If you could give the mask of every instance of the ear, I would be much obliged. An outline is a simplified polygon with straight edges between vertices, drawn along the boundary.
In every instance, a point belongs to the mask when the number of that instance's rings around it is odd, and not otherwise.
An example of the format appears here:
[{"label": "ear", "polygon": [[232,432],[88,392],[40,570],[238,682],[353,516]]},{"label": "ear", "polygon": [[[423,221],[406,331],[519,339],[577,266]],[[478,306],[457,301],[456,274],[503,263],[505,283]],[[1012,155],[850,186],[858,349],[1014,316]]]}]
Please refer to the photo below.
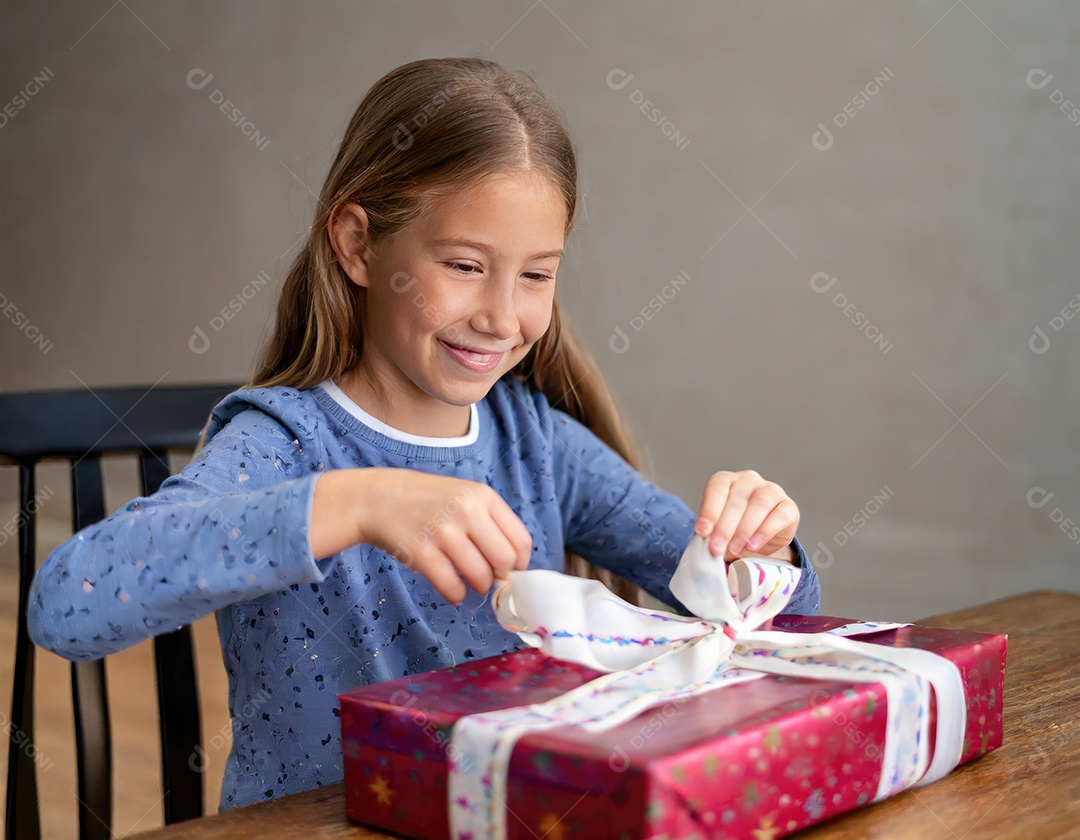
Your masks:
[{"label": "ear", "polygon": [[369,271],[375,256],[368,244],[368,218],[365,210],[358,203],[350,202],[341,206],[333,213],[329,222],[329,236],[340,265],[353,282],[359,286],[367,288],[370,283]]}]

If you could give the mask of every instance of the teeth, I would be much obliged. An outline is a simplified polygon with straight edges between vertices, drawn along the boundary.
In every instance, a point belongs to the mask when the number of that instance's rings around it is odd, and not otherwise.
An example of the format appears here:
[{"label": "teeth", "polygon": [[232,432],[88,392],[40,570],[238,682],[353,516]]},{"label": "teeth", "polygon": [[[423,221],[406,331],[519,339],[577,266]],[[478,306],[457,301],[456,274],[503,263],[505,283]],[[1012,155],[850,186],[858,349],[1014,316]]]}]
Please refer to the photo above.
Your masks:
[{"label": "teeth", "polygon": [[488,357],[494,354],[489,354],[476,351],[466,348],[454,345],[450,345],[456,348],[473,356],[484,358]]},{"label": "teeth", "polygon": [[442,342],[449,347],[469,356],[471,360],[481,364],[487,363],[500,354],[474,351],[468,348],[463,347],[446,342]]}]

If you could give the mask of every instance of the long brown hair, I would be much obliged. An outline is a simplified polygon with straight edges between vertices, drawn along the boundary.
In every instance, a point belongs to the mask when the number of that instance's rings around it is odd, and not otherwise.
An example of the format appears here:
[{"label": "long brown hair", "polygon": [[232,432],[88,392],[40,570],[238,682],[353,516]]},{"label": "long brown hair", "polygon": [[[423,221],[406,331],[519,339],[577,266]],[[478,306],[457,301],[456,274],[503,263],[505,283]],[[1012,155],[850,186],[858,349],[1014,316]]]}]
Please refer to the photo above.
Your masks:
[{"label": "long brown hair", "polygon": [[[561,114],[528,75],[480,58],[450,58],[413,61],[386,74],[372,86],[353,114],[319,197],[307,241],[291,266],[279,298],[275,331],[260,356],[248,387],[290,386],[301,390],[351,371],[360,361],[366,290],[352,282],[339,265],[328,234],[330,218],[346,203],[355,202],[365,209],[369,222],[369,245],[385,240],[423,213],[428,200],[492,175],[535,170],[549,176],[566,203],[567,236],[573,228],[578,201],[577,166],[571,138]],[[641,468],[638,449],[593,359],[574,336],[556,300],[548,330],[527,355],[507,376],[513,375],[545,394],[550,403],[584,424],[635,468]],[[638,601],[639,590],[627,582],[567,551],[567,572],[598,578],[628,600]]]}]

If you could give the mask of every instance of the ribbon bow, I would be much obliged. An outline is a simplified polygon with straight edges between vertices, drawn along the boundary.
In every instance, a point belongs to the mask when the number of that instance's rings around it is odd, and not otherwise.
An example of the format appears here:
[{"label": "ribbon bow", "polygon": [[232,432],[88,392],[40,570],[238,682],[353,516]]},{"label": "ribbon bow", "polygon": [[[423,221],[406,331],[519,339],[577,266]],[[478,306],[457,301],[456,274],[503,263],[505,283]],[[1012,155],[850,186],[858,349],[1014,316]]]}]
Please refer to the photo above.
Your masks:
[{"label": "ribbon bow", "polygon": [[[928,784],[951,772],[961,757],[967,715],[960,671],[947,659],[929,651],[874,645],[842,637],[860,632],[858,625],[815,634],[757,630],[785,608],[798,582],[801,570],[770,558],[739,559],[729,566],[709,554],[705,539],[693,536],[668,586],[694,616],[639,608],[619,598],[599,582],[545,570],[512,572],[494,593],[493,606],[500,623],[546,654],[605,672],[599,677],[548,702],[465,716],[454,725],[450,738],[448,792],[451,833],[455,840],[504,839],[506,832],[507,766],[516,741],[526,734],[569,724],[595,732],[624,723],[651,706],[772,674],[884,684],[888,700],[886,737],[876,802],[908,787]],[[929,759],[930,687],[937,699],[936,743]],[[901,625],[872,625],[873,632]]]}]

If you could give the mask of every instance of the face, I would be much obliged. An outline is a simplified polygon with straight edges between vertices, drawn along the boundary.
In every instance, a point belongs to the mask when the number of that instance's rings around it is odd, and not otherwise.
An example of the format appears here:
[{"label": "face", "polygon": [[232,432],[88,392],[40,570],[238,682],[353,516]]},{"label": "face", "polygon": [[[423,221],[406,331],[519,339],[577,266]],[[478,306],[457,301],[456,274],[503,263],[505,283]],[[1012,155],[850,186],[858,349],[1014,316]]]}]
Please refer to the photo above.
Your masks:
[{"label": "face", "polygon": [[369,251],[362,262],[344,266],[354,281],[367,288],[367,314],[360,377],[375,374],[391,394],[390,405],[383,406],[383,419],[401,430],[424,427],[423,435],[450,436],[464,433],[462,408],[483,398],[498,379],[520,362],[550,325],[557,270],[563,251],[567,208],[549,178],[535,174],[491,176],[470,189],[435,199],[421,217]]}]

